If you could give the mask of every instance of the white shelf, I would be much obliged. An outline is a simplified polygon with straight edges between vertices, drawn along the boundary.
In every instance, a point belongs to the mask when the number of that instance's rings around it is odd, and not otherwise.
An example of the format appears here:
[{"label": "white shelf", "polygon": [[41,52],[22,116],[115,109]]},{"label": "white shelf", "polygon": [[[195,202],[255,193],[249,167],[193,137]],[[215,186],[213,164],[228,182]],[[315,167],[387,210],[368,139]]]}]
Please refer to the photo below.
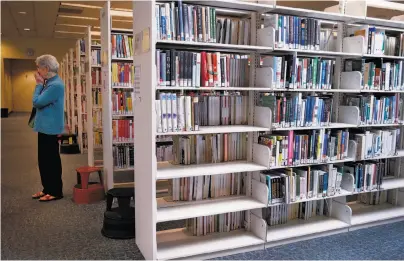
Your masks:
[{"label": "white shelf", "polygon": [[250,232],[239,230],[226,233],[215,233],[204,236],[198,237],[189,234],[183,229],[177,229],[171,230],[157,232],[157,260],[164,260],[201,255],[209,253],[241,248],[263,244],[264,244],[264,241]]},{"label": "white shelf", "polygon": [[128,57],[130,58],[123,58],[113,57],[110,59],[114,62],[115,61],[119,61],[117,62],[122,61],[124,61],[129,62],[129,61],[133,62],[133,58]]},{"label": "white shelf", "polygon": [[404,93],[404,90],[360,90],[361,93]]},{"label": "white shelf", "polygon": [[[352,22],[359,19],[356,17],[343,14],[337,13],[326,12],[313,10],[298,8],[283,6],[279,6],[283,3],[280,0],[280,5],[276,5],[276,6],[271,12],[271,13],[275,13],[291,15],[296,16],[301,16],[320,19],[320,20],[324,20],[340,22]],[[336,4],[338,4],[337,1]]]},{"label": "white shelf", "polygon": [[386,159],[391,158],[404,157],[404,150],[398,150],[396,154],[397,155],[386,155],[374,157],[366,159],[363,160],[371,160]]},{"label": "white shelf", "polygon": [[[161,198],[157,198],[157,208],[173,207],[187,205],[193,205],[197,203],[203,204],[209,202],[214,202],[226,200],[232,200],[245,197],[245,195],[234,195],[230,196],[225,196],[214,198],[210,198],[197,201],[193,200],[187,201],[173,201],[171,196]],[[163,182],[167,180],[157,180]]]},{"label": "white shelf", "polygon": [[339,123],[331,123],[330,125],[322,126],[303,127],[294,127],[276,128],[272,128],[273,131],[278,131],[295,130],[310,130],[321,129],[325,129],[344,128],[355,128],[358,126],[353,124]]},{"label": "white shelf", "polygon": [[208,175],[214,175],[230,173],[234,173],[252,171],[259,171],[267,169],[265,166],[260,165],[253,162],[241,161],[232,161],[230,162],[214,163],[208,164],[178,165],[174,165],[167,162],[162,163],[158,163],[156,178],[157,180],[164,179],[169,179],[176,178],[197,176]]},{"label": "white shelf", "polygon": [[346,227],[348,233],[349,224],[331,217],[323,216],[316,216],[307,220],[297,219],[289,221],[285,224],[273,226],[268,226],[267,231],[267,242],[270,243],[287,239],[296,238],[320,233],[334,230],[345,229]]},{"label": "white shelf", "polygon": [[231,50],[235,50],[238,52],[250,53],[253,52],[270,52],[274,49],[271,47],[260,46],[244,45],[225,44],[217,43],[195,42],[188,41],[166,40],[157,40],[156,43],[157,45],[166,46],[177,46],[181,48],[185,48],[189,47],[194,48],[196,47],[200,49],[204,49],[205,48],[217,50],[217,51],[222,50],[226,50],[230,51]]},{"label": "white shelf", "polygon": [[359,128],[376,127],[397,127],[401,125],[402,124],[396,123],[377,123],[375,124],[363,124],[358,126]]},{"label": "white shelf", "polygon": [[254,132],[263,131],[268,131],[271,129],[267,128],[259,127],[244,125],[223,125],[221,126],[200,126],[198,131],[189,131],[173,132],[169,132],[161,133],[157,132],[156,135],[164,136],[171,135],[187,135],[208,134],[229,133]]},{"label": "white shelf", "polygon": [[111,142],[115,145],[128,144],[135,142],[132,140],[128,141],[115,141]]},{"label": "white shelf", "polygon": [[356,161],[352,158],[344,158],[346,159],[330,161],[322,162],[310,163],[302,164],[298,164],[290,166],[274,166],[270,167],[270,169],[274,169],[291,168],[302,167],[316,165],[333,164],[347,162],[349,162]]},{"label": "white shelf", "polygon": [[102,66],[100,65],[91,65],[92,68],[102,68]]},{"label": "white shelf", "polygon": [[130,171],[134,171],[134,167],[124,168],[118,168],[116,167],[112,170],[115,172],[121,172]]},{"label": "white shelf", "polygon": [[352,204],[347,205],[352,209],[351,225],[360,225],[390,219],[401,217],[404,217],[404,207],[400,206],[395,206],[391,204],[386,203],[379,205],[368,205],[356,203]]},{"label": "white shelf", "polygon": [[404,60],[404,56],[393,56],[381,54],[363,54],[363,57],[366,58],[380,58],[391,59]]},{"label": "white shelf", "polygon": [[245,196],[240,198],[234,199],[230,198],[226,200],[216,201],[210,201],[203,203],[196,201],[191,205],[183,205],[160,208],[157,209],[157,217],[156,222],[162,222],[171,221],[204,216],[214,215],[224,213],[241,211],[265,207],[265,204],[261,202],[254,198]]},{"label": "white shelf", "polygon": [[320,57],[362,57],[362,54],[358,53],[335,52],[331,51],[313,50],[311,50],[293,49],[285,48],[274,48],[274,52],[295,52],[299,55],[314,55]]},{"label": "white shelf", "polygon": [[135,87],[131,86],[112,86],[112,89],[132,89]]},{"label": "white shelf", "polygon": [[187,90],[198,91],[255,91],[270,92],[274,90],[270,88],[260,87],[188,87],[168,86],[158,86],[157,85],[156,90],[165,90],[169,91],[170,90],[179,90],[183,91]]},{"label": "white shelf", "polygon": [[133,114],[113,114],[112,117],[115,118],[129,117],[133,117],[135,115]]},{"label": "white shelf", "polygon": [[404,178],[395,178],[393,179],[384,179],[382,182],[381,188],[384,190],[387,190],[399,188],[404,188]]}]

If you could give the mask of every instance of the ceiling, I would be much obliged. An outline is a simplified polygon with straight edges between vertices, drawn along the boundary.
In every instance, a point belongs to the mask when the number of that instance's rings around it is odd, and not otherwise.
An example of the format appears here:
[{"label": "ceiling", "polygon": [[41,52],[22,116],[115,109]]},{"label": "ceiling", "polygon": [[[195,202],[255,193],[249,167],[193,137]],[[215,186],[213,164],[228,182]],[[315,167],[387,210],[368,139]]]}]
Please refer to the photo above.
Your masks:
[{"label": "ceiling", "polygon": [[[105,3],[104,1],[68,1],[64,2],[56,1],[1,1],[1,32],[3,37],[23,36],[30,37],[80,38],[83,37],[85,29],[88,25],[92,26],[92,31],[100,31],[100,10]],[[285,0],[280,2],[280,5],[318,10],[324,10],[324,8],[337,4],[336,0],[322,1],[291,1]],[[374,17],[389,19],[395,15],[404,14],[395,10],[383,10],[372,8],[368,8],[368,15]],[[115,28],[123,28],[128,29],[132,28],[132,18],[128,17],[113,17],[111,25]],[[132,1],[111,1],[111,8],[117,10],[124,11],[128,11],[132,10]],[[100,36],[93,36],[94,39]]]},{"label": "ceiling", "polygon": [[[104,1],[68,1],[64,2],[56,1],[1,1],[1,29],[2,37],[15,37],[19,36],[30,37],[44,37],[67,38],[82,38],[87,26],[92,26],[92,31],[100,31],[100,11],[105,3]],[[112,20],[112,26],[115,28],[123,28],[128,29],[132,28],[132,18],[128,17],[118,17],[114,16]],[[123,11],[132,11],[132,1],[111,1],[111,9]],[[93,36],[93,38],[99,38],[99,36]]]}]

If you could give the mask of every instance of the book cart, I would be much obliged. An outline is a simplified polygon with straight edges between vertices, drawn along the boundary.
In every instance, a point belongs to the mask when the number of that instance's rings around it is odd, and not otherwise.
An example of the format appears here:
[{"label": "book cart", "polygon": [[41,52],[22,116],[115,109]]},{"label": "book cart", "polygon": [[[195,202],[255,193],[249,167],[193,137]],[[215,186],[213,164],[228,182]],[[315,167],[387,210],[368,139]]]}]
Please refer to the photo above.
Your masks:
[{"label": "book cart", "polygon": [[[366,2],[361,2],[359,8],[355,3],[342,1],[336,6],[329,6],[325,12],[282,6],[282,2],[262,1],[256,3],[249,1],[223,0],[218,1],[182,1],[182,4],[213,7],[218,15],[248,18],[250,22],[249,45],[225,44],[221,43],[172,40],[158,38],[156,15],[160,15],[155,6],[166,5],[165,1],[135,1],[133,8],[134,93],[135,163],[136,243],[146,259],[209,258],[260,249],[380,224],[404,220],[404,177],[400,175],[401,159],[404,155],[402,147],[402,113],[392,122],[363,121],[360,107],[352,105],[343,105],[349,94],[391,93],[401,95],[404,81],[396,80],[396,89],[366,89],[361,80],[361,71],[345,69],[346,59],[378,58],[398,64],[404,59],[402,55],[367,54],[369,40],[368,27],[364,29],[365,35],[355,35],[353,28],[368,26],[401,33],[404,23],[367,17],[365,12],[369,7]],[[260,135],[281,132],[316,130],[324,132],[329,129],[340,129],[346,131],[371,130],[375,128],[388,131],[393,127],[400,130],[392,153],[369,157],[363,153],[357,139],[347,139],[343,157],[336,159],[327,158],[321,161],[282,165],[274,165],[272,152],[269,147],[259,142]],[[250,54],[249,85],[242,87],[225,87],[165,86],[157,82],[157,54],[159,50],[178,50]],[[162,92],[176,92],[182,95],[188,91],[197,92],[226,91],[238,91],[248,96],[248,120],[245,124],[233,125],[201,126],[196,130],[162,132],[159,128],[157,100]],[[330,166],[345,163],[367,163],[380,159],[396,159],[393,170],[374,187],[356,190],[355,175],[348,173],[342,175],[338,190],[313,197],[308,194],[275,202],[270,195],[270,187],[261,179],[260,172],[268,170],[293,169],[310,166]],[[196,164],[174,164],[170,162],[156,163],[156,138],[162,136],[185,136],[186,135],[248,133],[246,159],[224,162]],[[278,93],[276,92],[315,95],[333,94],[331,123],[324,125],[308,126],[276,125],[277,120],[270,107],[259,104],[260,93]],[[156,197],[156,184],[158,180],[210,176],[243,172],[246,190],[244,195],[221,197],[199,200],[167,202]],[[336,65],[327,83],[333,87],[307,88],[285,88],[278,83],[276,64],[262,62],[263,57],[291,55],[294,60],[302,58],[326,58]],[[276,23],[264,19],[274,14],[314,18],[323,21],[326,28],[329,24],[336,33],[335,45],[317,48],[288,48],[280,43],[285,41]],[[157,223],[190,219],[240,211],[244,212],[243,227],[229,232],[216,232],[201,236],[196,236],[186,228],[157,231]],[[296,219],[277,225],[269,224],[264,209],[315,201],[324,200],[328,210],[327,215],[321,215],[306,219]],[[359,202],[347,202],[349,198],[356,195],[360,196],[387,190],[387,201],[382,204],[363,204]],[[109,91],[111,60],[109,54],[103,64],[104,81],[104,91]],[[109,46],[110,28],[109,19],[103,19],[102,46]],[[101,12],[101,17],[110,17],[109,2]],[[104,122],[107,129],[111,129],[109,116]],[[104,137],[104,142],[112,146],[111,137]],[[112,165],[109,161],[107,170],[111,174]]]}]

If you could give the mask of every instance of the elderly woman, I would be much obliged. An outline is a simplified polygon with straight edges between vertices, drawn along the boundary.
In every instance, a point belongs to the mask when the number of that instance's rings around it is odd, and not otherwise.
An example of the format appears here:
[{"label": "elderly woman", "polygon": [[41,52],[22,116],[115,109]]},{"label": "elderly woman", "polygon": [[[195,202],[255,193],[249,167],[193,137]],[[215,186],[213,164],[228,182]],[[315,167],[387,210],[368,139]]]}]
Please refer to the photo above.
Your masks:
[{"label": "elderly woman", "polygon": [[43,190],[33,195],[32,198],[37,199],[42,202],[46,202],[63,198],[62,168],[59,148],[58,135],[62,134],[64,127],[64,85],[58,74],[59,64],[54,56],[50,55],[42,55],[36,59],[37,71],[35,75],[36,81],[36,87],[33,96],[33,106],[36,110],[34,125],[34,129],[38,134],[38,161],[39,169]]}]

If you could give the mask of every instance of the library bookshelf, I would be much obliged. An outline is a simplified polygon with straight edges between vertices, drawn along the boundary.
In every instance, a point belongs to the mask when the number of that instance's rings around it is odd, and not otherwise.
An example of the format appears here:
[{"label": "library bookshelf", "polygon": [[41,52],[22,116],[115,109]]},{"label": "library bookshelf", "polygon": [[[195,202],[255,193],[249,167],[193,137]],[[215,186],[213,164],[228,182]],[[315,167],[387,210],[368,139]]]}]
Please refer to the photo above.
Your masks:
[{"label": "library bookshelf", "polygon": [[97,157],[102,148],[102,98],[101,75],[101,63],[100,59],[101,49],[101,45],[99,40],[95,40],[91,37],[98,34],[96,32],[92,32],[90,26],[86,28],[84,40],[85,48],[85,60],[84,67],[85,65],[86,85],[85,91],[87,96],[86,103],[88,118],[86,128],[87,128],[88,148],[88,162],[89,166],[102,166],[102,160]]},{"label": "library bookshelf", "polygon": [[[345,232],[356,229],[400,220],[404,220],[404,178],[401,173],[402,158],[404,154],[403,143],[402,118],[392,122],[363,121],[359,106],[343,105],[347,95],[358,93],[363,95],[380,93],[401,95],[404,81],[396,89],[380,90],[364,88],[359,80],[363,75],[357,71],[348,76],[345,69],[346,60],[368,58],[402,60],[402,56],[386,57],[382,55],[368,55],[365,49],[368,45],[368,37],[351,36],[349,32],[352,22],[356,26],[368,25],[365,31],[371,26],[388,26],[388,30],[399,31],[404,23],[366,17],[367,2],[362,1],[360,7],[354,9],[353,2],[339,1],[338,5],[328,7],[324,12],[283,6],[281,1],[256,1],[220,0],[216,1],[182,1],[182,4],[198,5],[215,8],[218,15],[247,18],[250,22],[249,45],[206,43],[159,39],[156,19],[161,6],[170,8],[171,4],[165,1],[145,1],[135,2],[133,7],[134,69],[134,90],[135,165],[136,243],[146,259],[212,258],[225,255],[261,249],[302,240]],[[359,142],[348,139],[349,145],[344,150],[347,154],[343,158],[274,166],[271,161],[272,153],[268,146],[259,143],[260,135],[277,132],[322,131],[334,129],[361,131],[377,129],[388,131],[392,128],[400,130],[394,153],[362,157],[358,156]],[[347,173],[342,179],[339,191],[317,197],[302,196],[293,201],[274,202],[269,199],[270,189],[261,179],[260,172],[268,170],[296,169],[301,167],[353,163],[365,164],[380,159],[396,160],[391,175],[375,188],[356,189],[353,175]],[[161,93],[170,91],[182,94],[187,92],[202,93],[217,91],[236,91],[244,93],[248,98],[248,118],[245,125],[200,126],[198,131],[159,131],[157,99]],[[161,86],[161,78],[157,76],[158,50],[209,51],[250,55],[249,84],[243,87],[195,87]],[[248,133],[246,159],[226,162],[182,165],[169,162],[156,162],[156,140],[163,135],[175,137],[189,135],[220,134]],[[270,108],[258,104],[261,92],[318,95],[333,95],[331,120],[329,124],[312,126],[286,125],[278,126]],[[215,176],[227,173],[244,173],[245,194],[241,195],[190,201],[168,201],[156,197],[156,184],[159,180],[197,177]],[[313,58],[317,57],[331,60],[334,70],[328,83],[332,88],[312,88],[300,89],[292,85],[287,88],[280,88],[274,75],[278,72],[273,66],[264,66],[262,56],[292,56],[295,62],[297,58]],[[325,26],[332,24],[331,30],[336,34],[334,46],[324,46],[320,49],[299,50],[280,46],[281,33],[272,25],[265,24],[265,17],[275,14],[313,18],[323,21]],[[204,236],[195,236],[186,228],[157,231],[157,223],[196,218],[239,211],[244,211],[243,228],[228,232],[209,233]],[[288,206],[321,201],[329,208],[327,214],[304,219],[295,219],[279,225],[269,225],[263,209]],[[374,205],[350,202],[351,197],[363,198],[371,192],[381,193],[385,191],[388,199],[385,203]],[[102,31],[102,46],[109,47],[110,27],[106,18]],[[110,17],[108,2],[101,12],[101,17]],[[109,70],[105,70],[105,81],[110,81]],[[110,59],[106,59],[105,64],[109,68]],[[112,85],[104,83],[104,88]],[[108,142],[112,148],[110,136]]]},{"label": "library bookshelf", "polygon": [[87,150],[87,127],[86,129],[87,121],[86,94],[85,89],[86,85],[85,72],[84,70],[85,52],[82,38],[76,41],[74,56],[75,54],[74,75],[74,79],[75,89],[74,98],[75,110],[77,110],[75,123],[75,127],[76,133],[78,137],[78,142],[80,150],[82,154]]},{"label": "library bookshelf", "polygon": [[110,9],[110,2],[107,2],[101,12],[101,59],[102,103],[102,127],[103,131],[102,135],[104,181],[106,189],[111,189],[119,183],[116,175],[130,174],[132,182],[134,179],[134,155],[133,148],[134,144],[133,133],[134,116],[133,111],[133,55],[131,55],[132,35],[132,30],[123,28],[119,28],[113,27],[114,23],[114,18],[125,17],[129,17],[129,23],[131,20],[132,12],[116,11]]}]

